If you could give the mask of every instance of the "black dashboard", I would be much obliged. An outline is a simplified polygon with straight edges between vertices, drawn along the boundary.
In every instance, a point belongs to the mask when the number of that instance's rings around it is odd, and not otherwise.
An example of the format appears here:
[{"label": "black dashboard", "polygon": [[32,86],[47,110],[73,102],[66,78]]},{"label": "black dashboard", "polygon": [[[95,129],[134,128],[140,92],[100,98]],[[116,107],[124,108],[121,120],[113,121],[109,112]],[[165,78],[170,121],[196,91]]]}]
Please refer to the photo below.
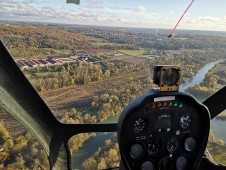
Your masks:
[{"label": "black dashboard", "polygon": [[208,138],[210,117],[208,111],[205,106],[196,101],[194,98],[186,94],[175,92],[167,93],[163,93],[152,90],[140,98],[129,105],[124,111],[119,119],[118,132],[120,151],[124,165],[126,169],[147,170],[157,169],[162,170],[174,169],[183,170],[196,169],[198,165],[206,146]]}]

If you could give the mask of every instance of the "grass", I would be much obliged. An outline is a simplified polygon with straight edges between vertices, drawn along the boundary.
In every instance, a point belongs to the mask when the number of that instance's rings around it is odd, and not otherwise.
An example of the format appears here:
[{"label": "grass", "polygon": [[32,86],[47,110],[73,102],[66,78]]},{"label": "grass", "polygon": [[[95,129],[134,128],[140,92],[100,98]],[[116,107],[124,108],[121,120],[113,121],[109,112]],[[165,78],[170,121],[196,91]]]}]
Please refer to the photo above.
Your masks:
[{"label": "grass", "polygon": [[146,50],[141,49],[143,50],[120,50],[116,51],[130,56],[132,56],[143,55],[145,51],[146,53]]},{"label": "grass", "polygon": [[71,50],[67,49],[63,50],[59,50],[53,49],[56,53],[63,54],[65,54],[66,55],[71,53]]},{"label": "grass", "polygon": [[92,43],[92,46],[100,47],[107,46],[122,46],[126,44],[124,44],[110,43],[102,43],[98,42],[96,43]]},{"label": "grass", "polygon": [[40,48],[43,50],[52,50],[56,52],[54,53],[63,54],[70,54],[71,52],[71,50],[69,49],[63,49],[65,50],[51,48]]}]

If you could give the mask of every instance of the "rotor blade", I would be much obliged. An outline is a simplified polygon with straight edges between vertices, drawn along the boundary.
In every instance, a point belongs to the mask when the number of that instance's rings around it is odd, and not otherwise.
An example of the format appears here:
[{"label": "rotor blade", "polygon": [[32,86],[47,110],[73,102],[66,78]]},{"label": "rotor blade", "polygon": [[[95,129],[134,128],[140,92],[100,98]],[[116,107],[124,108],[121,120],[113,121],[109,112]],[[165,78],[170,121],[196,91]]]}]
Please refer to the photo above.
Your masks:
[{"label": "rotor blade", "polygon": [[211,118],[212,119],[218,115],[219,114],[226,109],[226,104],[225,100],[226,92],[226,86],[224,87],[220,90],[204,101],[203,104],[208,108],[210,112]]},{"label": "rotor blade", "polygon": [[183,18],[186,13],[192,5],[195,0],[192,0],[192,1],[186,9],[180,18],[176,25],[172,31],[169,35],[168,38],[171,38],[174,34],[179,24]]},{"label": "rotor blade", "polygon": [[80,5],[78,4],[80,4],[80,0],[67,0],[67,3],[72,3]]}]

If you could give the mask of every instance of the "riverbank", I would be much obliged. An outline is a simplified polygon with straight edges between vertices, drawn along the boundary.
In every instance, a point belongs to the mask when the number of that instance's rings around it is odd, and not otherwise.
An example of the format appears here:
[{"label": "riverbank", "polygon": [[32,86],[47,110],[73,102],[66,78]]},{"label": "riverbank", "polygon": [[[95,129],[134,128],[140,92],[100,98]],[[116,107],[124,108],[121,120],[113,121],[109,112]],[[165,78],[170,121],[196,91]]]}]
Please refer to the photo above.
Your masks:
[{"label": "riverbank", "polygon": [[225,60],[219,60],[208,72],[205,76],[201,83],[197,84],[196,85],[192,87],[192,86],[186,89],[186,92],[190,94],[198,96],[202,96],[204,99],[209,97],[217,91],[221,89],[226,83],[226,77],[225,79],[226,73],[226,65]]},{"label": "riverbank", "polygon": [[210,70],[216,65],[225,60],[216,60],[218,61],[211,62],[207,64],[198,71],[196,75],[192,78],[193,79],[189,81],[180,85],[180,90],[181,92],[185,92],[186,90],[186,89],[194,87],[197,85],[198,85],[204,81],[206,75],[209,71]]}]

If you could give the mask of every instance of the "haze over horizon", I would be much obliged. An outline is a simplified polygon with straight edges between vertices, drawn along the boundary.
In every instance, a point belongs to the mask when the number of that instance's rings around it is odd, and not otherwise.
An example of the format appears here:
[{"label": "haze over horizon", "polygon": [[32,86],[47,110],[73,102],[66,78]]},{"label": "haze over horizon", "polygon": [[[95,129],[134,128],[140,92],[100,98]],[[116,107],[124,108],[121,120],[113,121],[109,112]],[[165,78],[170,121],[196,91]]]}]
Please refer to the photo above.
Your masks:
[{"label": "haze over horizon", "polygon": [[[122,2],[119,0],[81,0],[81,5],[67,4],[65,0],[60,0],[50,1],[44,0],[40,1],[36,0],[0,0],[0,20],[22,21],[35,22],[60,23],[69,24],[95,25],[100,26],[130,27],[137,28],[153,28],[172,29],[184,11],[191,1],[189,0],[175,0],[169,1],[165,0],[153,1],[143,0],[137,1],[125,0]],[[195,1],[193,5],[183,19],[178,28],[179,29],[196,30],[226,31],[226,12],[224,8],[226,6],[226,2],[219,0],[212,1],[210,0],[206,0],[205,3],[200,1]]]}]

